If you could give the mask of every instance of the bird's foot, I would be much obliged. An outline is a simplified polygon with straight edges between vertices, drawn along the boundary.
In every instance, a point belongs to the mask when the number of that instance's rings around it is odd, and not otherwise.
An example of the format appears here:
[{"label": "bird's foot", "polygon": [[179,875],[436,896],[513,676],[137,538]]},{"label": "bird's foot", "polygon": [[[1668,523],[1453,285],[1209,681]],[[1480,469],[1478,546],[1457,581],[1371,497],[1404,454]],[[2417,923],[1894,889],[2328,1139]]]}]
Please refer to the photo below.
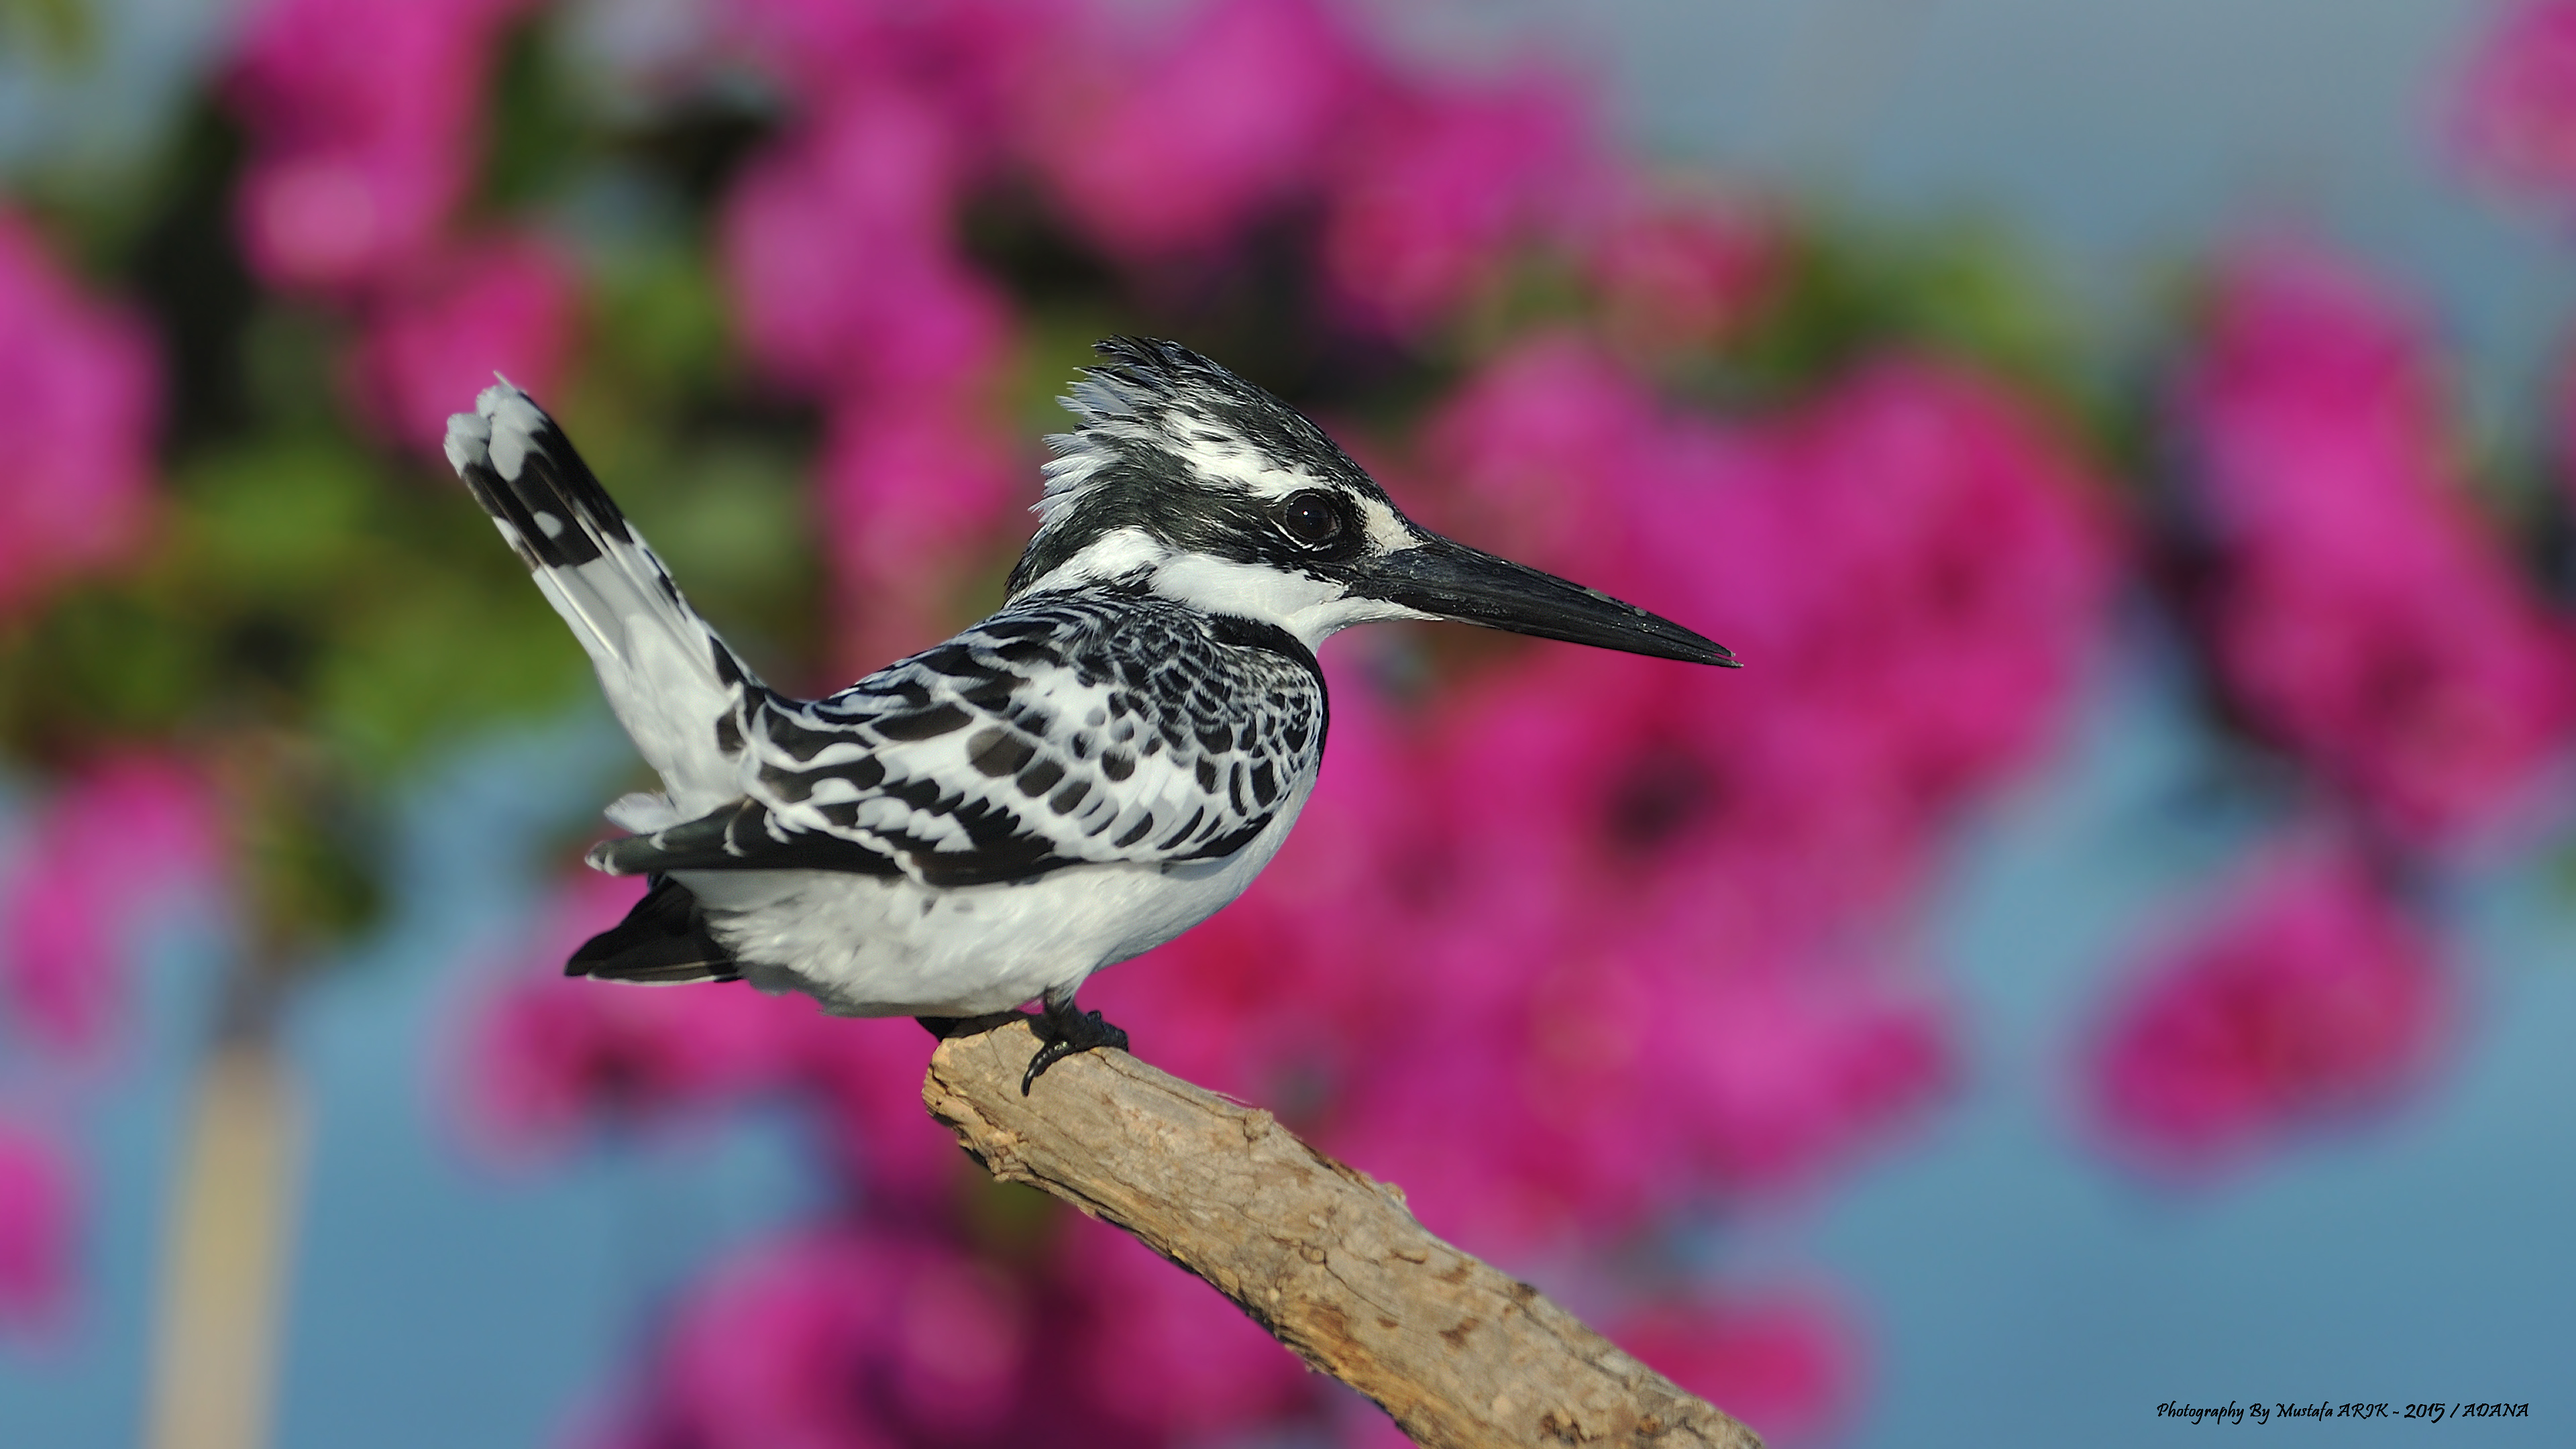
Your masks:
[{"label": "bird's foot", "polygon": [[1060,1000],[1051,996],[1043,1000],[1043,1011],[1031,1019],[1031,1029],[1043,1044],[1031,1059],[1023,1078],[1022,1091],[1028,1097],[1035,1081],[1057,1062],[1072,1055],[1102,1047],[1127,1051],[1131,1041],[1126,1031],[1105,1021],[1098,1011],[1080,1012],[1069,995]]},{"label": "bird's foot", "polygon": [[968,1018],[939,1016],[919,1016],[914,1019],[935,1037],[943,1040]]}]

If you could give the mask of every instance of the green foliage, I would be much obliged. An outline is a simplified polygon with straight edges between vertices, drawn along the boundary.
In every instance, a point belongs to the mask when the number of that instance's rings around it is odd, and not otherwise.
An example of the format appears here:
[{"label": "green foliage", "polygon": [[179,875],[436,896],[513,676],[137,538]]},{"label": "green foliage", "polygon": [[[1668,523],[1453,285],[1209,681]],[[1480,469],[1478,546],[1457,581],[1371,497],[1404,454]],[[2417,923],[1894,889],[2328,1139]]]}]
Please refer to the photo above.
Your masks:
[{"label": "green foliage", "polygon": [[32,54],[47,64],[68,67],[89,58],[96,39],[95,24],[83,0],[0,0],[0,50]]},{"label": "green foliage", "polygon": [[734,382],[724,301],[708,261],[694,246],[674,242],[625,249],[593,269],[589,320],[591,377],[602,389],[661,409],[684,408]]},{"label": "green foliage", "polygon": [[1812,218],[1791,236],[1783,284],[1728,350],[1722,370],[1724,388],[1754,400],[1802,395],[1848,366],[1895,343],[1961,357],[2063,401],[2072,401],[2084,373],[2066,307],[2037,283],[2038,269],[2003,232],[1966,222],[1921,228],[1873,228]]},{"label": "green foliage", "polygon": [[496,212],[514,211],[558,194],[579,165],[590,130],[553,60],[549,28],[542,14],[516,28],[501,46],[488,113],[489,140],[480,170],[478,206]]},{"label": "green foliage", "polygon": [[310,731],[362,776],[389,777],[415,762],[426,747],[497,719],[532,716],[568,703],[582,679],[581,658],[487,525],[442,477],[336,440],[288,435],[249,443],[203,458],[176,477],[171,560],[155,573],[185,581],[189,613],[216,627],[218,673],[203,694],[210,707]]}]

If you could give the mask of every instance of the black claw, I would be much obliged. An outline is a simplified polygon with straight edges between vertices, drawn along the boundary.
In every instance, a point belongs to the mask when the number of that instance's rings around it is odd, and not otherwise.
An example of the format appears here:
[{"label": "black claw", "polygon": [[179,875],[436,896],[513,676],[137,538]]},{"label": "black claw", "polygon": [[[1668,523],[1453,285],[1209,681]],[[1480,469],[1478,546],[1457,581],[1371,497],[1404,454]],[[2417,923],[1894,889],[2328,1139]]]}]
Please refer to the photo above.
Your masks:
[{"label": "black claw", "polygon": [[1031,1029],[1043,1044],[1033,1056],[1023,1077],[1022,1094],[1028,1097],[1035,1081],[1059,1060],[1082,1052],[1104,1047],[1127,1051],[1131,1042],[1127,1031],[1104,1021],[1099,1011],[1080,1012],[1069,995],[1059,1000],[1051,996],[1043,1000],[1044,1011],[1031,1019]]}]

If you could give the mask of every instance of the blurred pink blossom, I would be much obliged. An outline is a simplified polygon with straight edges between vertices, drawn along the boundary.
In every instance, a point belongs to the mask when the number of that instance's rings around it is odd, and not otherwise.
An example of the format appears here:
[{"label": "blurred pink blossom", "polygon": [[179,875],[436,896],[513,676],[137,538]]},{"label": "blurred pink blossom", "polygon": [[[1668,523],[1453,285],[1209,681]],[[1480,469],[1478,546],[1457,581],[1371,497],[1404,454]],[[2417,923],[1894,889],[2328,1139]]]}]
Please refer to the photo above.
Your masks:
[{"label": "blurred pink blossom", "polygon": [[816,500],[842,617],[841,649],[848,667],[862,671],[927,647],[979,612],[957,595],[965,577],[997,572],[1021,504],[1034,500],[1027,467],[1001,427],[978,406],[935,398],[846,403],[831,413]]},{"label": "blurred pink blossom", "polygon": [[1648,1366],[1753,1426],[1767,1443],[1802,1444],[1826,1439],[1857,1392],[1859,1372],[1854,1332],[1828,1304],[1810,1297],[1781,1295],[1747,1302],[1713,1305],[1674,1301],[1636,1312],[1613,1325],[1608,1335]]},{"label": "blurred pink blossom", "polygon": [[[824,95],[798,131],[750,165],[723,205],[721,250],[746,350],[769,376],[829,408],[818,510],[835,586],[839,653],[845,666],[862,671],[936,641],[963,620],[958,591],[995,542],[1021,485],[1017,459],[987,416],[1010,346],[1012,321],[999,289],[971,267],[957,245],[953,211],[978,166],[980,144],[941,97],[903,79],[883,79]],[[772,6],[759,17],[766,26],[831,25],[794,7]]]},{"label": "blurred pink blossom", "polygon": [[723,0],[717,19],[731,45],[782,82],[801,106],[826,109],[839,95],[895,86],[935,102],[952,124],[982,147],[1018,127],[1029,97],[1045,90],[1049,73],[1066,67],[1068,52],[1080,45],[1080,23],[1089,19],[1087,0],[949,0],[926,6],[908,0]]},{"label": "blurred pink blossom", "polygon": [[1713,963],[1667,958],[1654,997],[1657,1004],[1644,1050],[1663,1071],[1650,1096],[1676,1107],[1681,1142],[1716,1181],[1735,1187],[1765,1187],[1812,1179],[1817,1170],[1933,1097],[1952,1077],[1953,1046],[1944,1019],[1931,1005],[1862,974],[1824,970],[1718,970]]},{"label": "blurred pink blossom", "polygon": [[46,1136],[16,1122],[0,1119],[0,1325],[26,1329],[52,1321],[62,1310],[68,1294],[79,1212],[73,1171],[62,1149]]},{"label": "blurred pink blossom", "polygon": [[1072,1361],[1064,1367],[1099,1407],[1111,1442],[1135,1444],[1217,1444],[1237,1442],[1307,1399],[1314,1379],[1299,1359],[1204,1282],[1156,1255],[1126,1233],[1086,1217],[1067,1220],[1055,1249],[1057,1283],[1071,1294],[1079,1317],[1062,1332]]},{"label": "blurred pink blossom", "polygon": [[1634,569],[1631,524],[1640,511],[1624,503],[1664,463],[1665,409],[1647,385],[1591,344],[1568,333],[1541,333],[1525,337],[1473,375],[1424,422],[1418,433],[1419,470],[1443,484],[1423,512],[1443,531],[1503,555],[1608,588]]},{"label": "blurred pink blossom", "polygon": [[2416,1076],[2437,1043],[2448,995],[2431,941],[2362,864],[2347,853],[2311,843],[2279,852],[2263,865],[2222,916],[2132,986],[2114,1010],[2088,1069],[2101,1123],[2118,1146],[2156,1163],[2189,1168],[2216,1166],[2288,1131],[2389,1099]]},{"label": "blurred pink blossom", "polygon": [[159,394],[156,360],[143,326],[124,312],[84,297],[48,256],[33,231],[15,216],[0,210],[0,608],[0,613],[24,607],[62,578],[122,559],[140,544],[149,515]]},{"label": "blurred pink blossom", "polygon": [[1406,1051],[1355,1055],[1362,1069],[1324,1140],[1365,1171],[1400,1182],[1424,1221],[1482,1252],[1520,1254],[1571,1241],[1613,1240],[1675,1204],[1720,1193],[1741,1196],[1804,1186],[1933,1101],[1951,1078],[1954,1050],[1943,1013],[1877,974],[1804,961],[1764,962],[1749,949],[1710,951],[1689,940],[1622,928],[1612,901],[1549,923],[1520,912],[1492,928],[1474,915],[1440,922],[1401,969],[1455,982],[1479,968],[1493,978],[1470,992],[1452,989],[1407,1024]]},{"label": "blurred pink blossom", "polygon": [[2467,168],[2505,186],[2563,205],[2576,201],[2576,4],[2566,0],[2516,0],[2484,34],[2462,73],[2453,100],[2453,140]]},{"label": "blurred pink blossom", "polygon": [[1647,193],[1622,204],[1584,244],[1584,267],[1599,296],[1606,330],[1624,343],[1650,352],[1715,343],[1740,329],[1776,284],[1785,260],[1775,222],[1745,204],[1701,193]]},{"label": "blurred pink blossom", "polygon": [[1389,963],[1437,988],[1398,1039],[1403,1049],[1353,1054],[1360,1068],[1324,1138],[1330,1150],[1373,1175],[1399,1183],[1422,1221],[1479,1253],[1519,1257],[1623,1238],[1654,1213],[1707,1187],[1690,1125],[1671,1121],[1653,1094],[1663,1068],[1654,1016],[1675,1008],[1655,998],[1633,940],[1585,941],[1575,912],[1556,907],[1513,909],[1509,896],[1538,888],[1538,877],[1523,874],[1451,903],[1457,912],[1414,927],[1420,951]]},{"label": "blurred pink blossom", "polygon": [[173,888],[207,884],[221,863],[223,832],[214,794],[194,769],[170,757],[139,753],[104,757],[73,772],[35,814],[0,902],[0,941],[5,941],[6,990],[13,1014],[23,1030],[59,1050],[93,1049],[107,1037],[124,1002],[118,956],[137,911]]},{"label": "blurred pink blossom", "polygon": [[[873,1224],[802,1232],[756,1245],[719,1264],[682,1302],[648,1385],[639,1424],[624,1441],[635,1449],[872,1449],[916,1444],[969,1445],[1028,1443],[1026,1380],[1039,1345],[1034,1305],[1018,1282],[946,1244]],[[1081,1411],[1061,1402],[1051,1407],[1075,1429]]]},{"label": "blurred pink blossom", "polygon": [[717,1104],[790,1080],[796,1044],[816,1012],[807,1000],[761,995],[744,984],[716,984],[669,991],[563,976],[562,963],[589,937],[616,924],[643,893],[643,881],[582,870],[565,877],[532,939],[528,966],[480,1004],[469,1028],[460,1074],[473,1129],[490,1145],[510,1154],[563,1146],[583,1131],[645,1113]]},{"label": "blurred pink blossom", "polygon": [[944,1214],[964,1164],[953,1134],[922,1110],[921,1088],[935,1040],[911,1018],[858,1020],[802,1012],[781,1064],[793,1085],[823,1110],[840,1167],[851,1175],[872,1208],[900,1211],[935,1203]]},{"label": "blurred pink blossom", "polygon": [[351,364],[360,409],[388,436],[433,454],[439,448],[447,420],[500,374],[540,399],[553,393],[569,354],[577,288],[570,269],[551,247],[533,236],[496,236],[442,250],[378,292],[362,309],[362,330]]},{"label": "blurred pink blossom", "polygon": [[1474,90],[1427,90],[1385,107],[1351,143],[1346,162],[1329,187],[1321,259],[1324,275],[1358,321],[1402,333],[1419,332],[1493,280],[1514,244],[1571,236],[1607,202],[1610,182],[1589,118],[1575,93],[1543,76],[1531,76],[1517,83]]},{"label": "blurred pink blossom", "polygon": [[946,1234],[957,1218],[952,1206],[922,1228],[871,1217],[790,1232],[732,1254],[697,1283],[681,1303],[619,1443],[629,1449],[868,1449],[874,1446],[1054,1444],[1122,1449],[1225,1442],[1311,1404],[1313,1380],[1298,1360],[1208,1287],[1112,1228],[1069,1217],[1049,1225],[1043,1258],[974,1253]]},{"label": "blurred pink blossom", "polygon": [[1539,520],[1529,537],[1496,540],[1695,626],[1735,648],[1750,666],[1742,677],[1556,648],[1448,694],[1440,704],[1450,811],[1482,825],[1463,833],[1479,851],[1576,850],[1555,865],[1479,869],[1487,877],[1598,881],[1633,897],[1673,887],[1704,901],[1730,892],[1798,931],[1889,895],[1912,875],[1933,821],[2049,743],[2116,582],[2122,547],[2099,484],[2042,420],[1994,385],[1947,367],[1899,359],[1873,364],[1791,413],[1757,424],[1726,424],[1666,408],[1598,353],[1562,338],[1538,338],[1498,360],[1428,426],[1432,458],[1455,482],[1453,508],[1469,516]]},{"label": "blurred pink blossom", "polygon": [[2226,689],[2250,725],[2305,758],[2388,826],[2418,840],[2450,839],[2500,815],[2559,751],[2571,716],[2570,641],[2469,504],[2419,331],[2363,277],[2317,252],[2280,246],[2240,253],[2219,272],[2206,334],[2182,387],[2182,414],[2197,470],[2195,495],[2209,534],[2209,557],[2196,595]]},{"label": "blurred pink blossom", "polygon": [[870,395],[951,397],[986,380],[1005,354],[1010,323],[1006,304],[995,286],[971,269],[956,247],[951,214],[971,163],[968,147],[938,106],[898,87],[870,87],[837,96],[797,132],[750,164],[723,205],[722,262],[745,347],[766,372],[803,392],[852,398]]},{"label": "blurred pink blossom", "polygon": [[1158,54],[1134,61],[1107,58],[1067,66],[1040,106],[1026,149],[1074,221],[1092,240],[1118,256],[1143,260],[1231,241],[1263,210],[1312,187],[1332,152],[1331,139],[1375,83],[1369,60],[1324,0],[1209,0],[1196,8]]},{"label": "blurred pink blossom", "polygon": [[480,148],[479,115],[494,46],[504,26],[528,7],[529,0],[265,0],[247,21],[225,89],[250,138],[250,156],[238,195],[238,222],[253,271],[272,286],[347,293],[394,275],[432,248],[472,179]]},{"label": "blurred pink blossom", "polygon": [[[1999,385],[1953,366],[1896,356],[1865,367],[1760,438],[1752,457],[1725,437],[1687,443],[1703,460],[1657,474],[1675,486],[1643,500],[1662,524],[1645,535],[1674,587],[1654,591],[1780,677],[1759,694],[1798,730],[1878,734],[1871,782],[1898,816],[1943,811],[2048,743],[2099,630],[2124,558],[2106,486],[2048,419]],[[1790,737],[1765,742],[1785,757],[1806,747]],[[1710,566],[1708,551],[1722,546],[1727,566]]]}]

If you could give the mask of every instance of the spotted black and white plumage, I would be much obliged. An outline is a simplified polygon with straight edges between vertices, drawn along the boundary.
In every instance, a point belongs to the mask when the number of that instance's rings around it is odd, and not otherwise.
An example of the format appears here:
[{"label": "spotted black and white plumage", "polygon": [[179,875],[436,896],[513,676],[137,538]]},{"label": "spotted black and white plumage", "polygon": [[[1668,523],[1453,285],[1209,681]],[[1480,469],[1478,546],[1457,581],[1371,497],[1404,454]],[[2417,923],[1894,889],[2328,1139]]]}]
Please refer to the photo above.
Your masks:
[{"label": "spotted black and white plumage", "polygon": [[1312,655],[1283,630],[1209,616],[1150,595],[1044,593],[1027,596],[941,646],[893,665],[827,699],[801,703],[758,690],[715,726],[721,748],[737,756],[741,798],[731,809],[600,847],[596,863],[618,872],[789,866],[908,876],[935,887],[1007,883],[1078,864],[1186,862],[1231,856],[1262,832],[1319,762],[1325,727],[1324,687]]},{"label": "spotted black and white plumage", "polygon": [[848,1015],[976,1016],[1040,998],[1053,1051],[1124,1042],[1124,1034],[1072,1011],[1073,991],[1091,972],[1167,941],[1241,893],[1282,842],[1317,778],[1329,715],[1315,646],[1338,629],[1380,618],[1447,618],[1697,662],[1728,663],[1725,651],[1667,620],[1421,530],[1317,427],[1261,390],[1174,344],[1116,338],[1066,401],[1082,425],[1052,443],[1039,524],[998,614],[821,700],[792,700],[761,684],[700,619],[549,418],[505,381],[449,423],[447,455],[594,660],[612,707],[666,788],[616,802],[610,817],[633,833],[592,851],[593,866],[654,881],[628,919],[575,953],[573,973],[648,983],[743,977],[766,990],[803,990]]}]

